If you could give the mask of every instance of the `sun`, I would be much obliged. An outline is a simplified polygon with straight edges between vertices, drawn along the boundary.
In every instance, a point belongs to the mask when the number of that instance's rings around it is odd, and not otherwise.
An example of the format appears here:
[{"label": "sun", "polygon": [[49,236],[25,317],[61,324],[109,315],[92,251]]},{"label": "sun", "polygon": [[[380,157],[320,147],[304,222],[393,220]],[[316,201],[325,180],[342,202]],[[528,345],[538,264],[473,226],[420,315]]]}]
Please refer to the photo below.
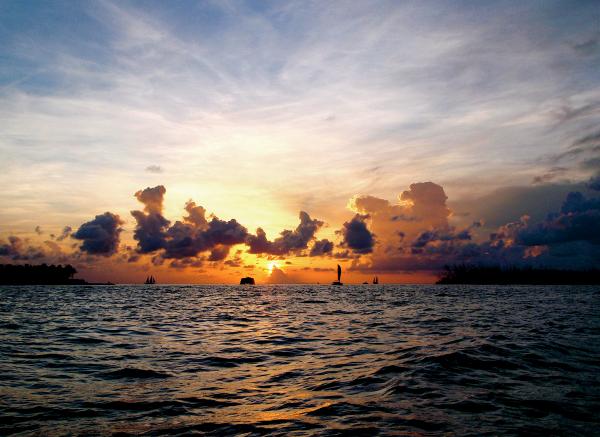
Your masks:
[{"label": "sun", "polygon": [[270,261],[267,266],[269,273],[272,273],[273,269],[279,267],[277,263],[273,261]]}]

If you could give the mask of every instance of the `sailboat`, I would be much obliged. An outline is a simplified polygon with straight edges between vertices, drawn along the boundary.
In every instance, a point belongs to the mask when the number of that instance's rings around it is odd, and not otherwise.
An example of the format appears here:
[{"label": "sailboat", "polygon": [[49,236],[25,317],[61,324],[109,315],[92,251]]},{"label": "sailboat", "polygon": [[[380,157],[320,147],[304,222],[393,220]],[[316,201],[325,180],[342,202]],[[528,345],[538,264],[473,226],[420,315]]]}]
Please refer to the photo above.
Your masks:
[{"label": "sailboat", "polygon": [[155,278],[151,275],[152,276],[147,277],[144,283],[145,284],[155,284],[156,282]]},{"label": "sailboat", "polygon": [[379,281],[377,276],[375,276],[373,280],[373,284],[379,284]]},{"label": "sailboat", "polygon": [[343,283],[341,281],[341,267],[338,263],[337,268],[337,281],[332,282],[332,285],[343,285]]}]

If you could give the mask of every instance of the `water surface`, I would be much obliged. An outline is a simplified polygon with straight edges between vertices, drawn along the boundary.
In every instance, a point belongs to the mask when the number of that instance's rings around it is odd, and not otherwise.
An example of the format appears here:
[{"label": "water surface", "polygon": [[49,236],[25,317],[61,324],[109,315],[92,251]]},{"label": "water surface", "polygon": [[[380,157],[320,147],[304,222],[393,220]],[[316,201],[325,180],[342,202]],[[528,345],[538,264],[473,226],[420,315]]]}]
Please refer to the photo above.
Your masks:
[{"label": "water surface", "polygon": [[545,434],[590,435],[600,430],[600,291],[599,287],[545,286],[252,286],[154,286],[0,287],[0,435],[120,434],[187,434],[191,432],[212,434],[337,435],[426,435]]}]

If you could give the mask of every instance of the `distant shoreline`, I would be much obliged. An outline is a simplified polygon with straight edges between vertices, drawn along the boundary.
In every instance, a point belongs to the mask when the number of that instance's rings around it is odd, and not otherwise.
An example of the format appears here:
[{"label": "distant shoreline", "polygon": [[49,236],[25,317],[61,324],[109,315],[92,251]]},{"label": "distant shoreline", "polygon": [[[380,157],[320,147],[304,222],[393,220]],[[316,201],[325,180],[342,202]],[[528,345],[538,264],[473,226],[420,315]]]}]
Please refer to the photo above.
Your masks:
[{"label": "distant shoreline", "polygon": [[596,285],[600,284],[600,270],[596,269],[590,270],[568,270],[509,266],[505,267],[497,266],[483,266],[455,265],[453,266],[446,266],[445,271],[436,284],[443,285],[453,284],[458,285]]},{"label": "distant shoreline", "polygon": [[0,285],[116,285],[110,282],[100,283],[91,283],[84,280],[73,278],[77,271],[72,265],[52,265],[42,264],[38,265],[22,264],[0,264]]}]

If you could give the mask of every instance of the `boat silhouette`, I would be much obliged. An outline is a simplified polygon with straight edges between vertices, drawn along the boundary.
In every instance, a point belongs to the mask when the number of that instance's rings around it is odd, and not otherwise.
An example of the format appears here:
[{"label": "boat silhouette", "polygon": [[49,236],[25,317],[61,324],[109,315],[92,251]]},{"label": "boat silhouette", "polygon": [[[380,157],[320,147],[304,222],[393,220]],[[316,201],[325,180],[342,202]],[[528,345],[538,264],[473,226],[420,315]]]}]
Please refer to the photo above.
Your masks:
[{"label": "boat silhouette", "polygon": [[379,281],[377,276],[375,276],[373,280],[373,284],[379,284]]},{"label": "boat silhouette", "polygon": [[341,281],[341,267],[338,263],[337,268],[337,281],[332,282],[332,285],[343,285],[343,283]]},{"label": "boat silhouette", "polygon": [[152,276],[148,276],[145,281],[144,284],[155,284],[156,282],[155,278],[151,275]]}]

